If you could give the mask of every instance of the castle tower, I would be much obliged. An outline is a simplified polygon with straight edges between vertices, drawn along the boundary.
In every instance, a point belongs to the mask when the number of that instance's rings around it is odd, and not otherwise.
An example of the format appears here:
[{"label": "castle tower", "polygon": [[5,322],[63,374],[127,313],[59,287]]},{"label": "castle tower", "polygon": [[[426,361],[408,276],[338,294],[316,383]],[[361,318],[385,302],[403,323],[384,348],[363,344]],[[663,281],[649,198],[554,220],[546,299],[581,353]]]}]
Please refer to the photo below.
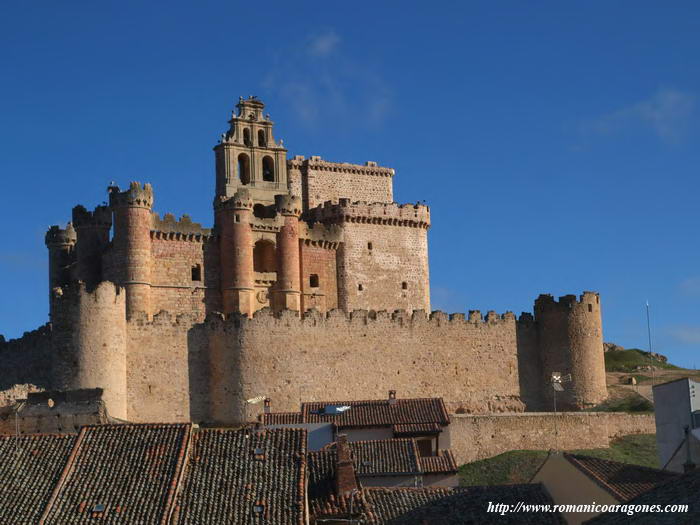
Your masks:
[{"label": "castle tower", "polygon": [[564,391],[557,394],[558,409],[585,408],[599,403],[607,398],[607,394],[602,332],[602,324],[599,294],[592,292],[583,292],[578,301],[575,295],[560,296],[558,303],[551,295],[540,295],[535,302],[535,320],[537,324],[538,340],[541,356],[543,376],[544,399],[547,407],[552,407],[553,390],[550,385],[552,372],[560,372],[565,375],[571,373],[571,383],[564,383]]},{"label": "castle tower", "polygon": [[229,121],[230,129],[222,135],[220,143],[214,147],[216,167],[216,197],[231,198],[240,187],[248,187],[252,200],[266,204],[272,204],[276,194],[287,193],[287,173],[286,150],[281,144],[276,142],[273,135],[273,124],[268,115],[263,115],[264,103],[252,96],[247,99],[240,98],[237,105],[238,113],[234,113]]},{"label": "castle tower", "polygon": [[253,203],[248,189],[242,187],[231,198],[219,201],[216,206],[216,221],[220,234],[221,287],[223,308],[225,314],[237,312],[252,316],[254,309],[253,297],[254,293],[253,254],[253,245],[251,224]]},{"label": "castle tower", "polygon": [[45,242],[49,252],[49,291],[50,319],[54,321],[53,294],[53,288],[60,287],[66,285],[70,282],[70,267],[77,237],[76,232],[70,222],[65,229],[61,229],[57,224],[50,227],[45,236]]},{"label": "castle tower", "polygon": [[284,222],[277,235],[277,280],[272,291],[273,296],[272,305],[275,310],[289,309],[297,311],[301,310],[300,263],[299,228],[299,219],[301,212],[301,199],[295,196],[283,195],[278,195],[275,199],[278,213],[282,216]]},{"label": "castle tower", "polygon": [[86,289],[85,283],[75,283],[53,291],[56,315],[54,320],[52,361],[51,366],[53,388],[63,390],[100,387],[104,390],[103,397],[110,415],[122,419],[127,419],[127,365],[126,304],[124,290],[109,281],[100,282],[93,290]]},{"label": "castle tower", "polygon": [[93,212],[89,212],[83,206],[79,205],[72,209],[73,224],[77,233],[76,256],[77,261],[75,278],[86,283],[90,289],[102,280],[102,253],[109,242],[109,232],[112,225],[112,213],[108,206],[97,206]]},{"label": "castle tower", "polygon": [[139,182],[132,182],[128,190],[121,192],[118,186],[109,187],[110,206],[114,215],[114,233],[113,244],[116,258],[124,262],[119,269],[119,284],[126,289],[126,314],[129,319],[137,312],[144,312],[150,316],[151,260],[151,239],[153,192],[150,184],[146,184],[142,187]]}]

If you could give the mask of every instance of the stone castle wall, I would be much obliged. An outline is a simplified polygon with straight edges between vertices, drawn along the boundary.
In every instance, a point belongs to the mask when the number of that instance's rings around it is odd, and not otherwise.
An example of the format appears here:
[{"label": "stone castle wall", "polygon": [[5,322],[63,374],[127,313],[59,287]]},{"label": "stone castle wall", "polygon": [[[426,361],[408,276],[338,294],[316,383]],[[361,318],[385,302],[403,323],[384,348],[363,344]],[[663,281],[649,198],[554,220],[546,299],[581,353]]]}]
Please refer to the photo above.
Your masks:
[{"label": "stone castle wall", "polygon": [[[267,311],[260,311],[251,319],[232,319],[210,323],[210,338],[216,350],[210,361],[229,370],[217,372],[233,380],[221,382],[221,389],[213,386],[212,397],[220,406],[241,407],[241,400],[263,395],[271,398],[276,411],[297,411],[300,400],[382,399],[390,389],[398,390],[400,397],[443,397],[449,409],[480,413],[518,411],[524,410],[519,376],[516,321],[513,314],[498,315],[491,313],[485,321],[475,312],[470,321],[457,313],[451,317],[438,311],[429,317],[420,311],[413,314],[357,311],[348,315],[338,310],[324,315],[312,313],[301,319],[289,311],[275,317]],[[255,418],[260,408],[248,405],[249,411],[237,417]]]},{"label": "stone castle wall", "polygon": [[326,161],[317,156],[313,156],[309,159],[305,159],[300,155],[288,161],[288,169],[290,176],[290,188],[299,192],[295,194],[302,197],[305,209],[313,208],[327,201],[338,203],[340,198],[348,198],[353,201],[360,201],[389,203],[393,202],[393,189],[392,180],[395,170],[388,168],[380,167],[374,162],[368,162],[364,165],[332,162]]},{"label": "stone castle wall", "polygon": [[551,449],[568,450],[598,448],[608,448],[611,439],[630,434],[655,434],[654,416],[646,414],[609,413],[601,412],[563,412],[556,415],[552,413],[532,413],[476,415],[452,414],[450,428],[451,448],[458,464],[462,464],[487,458],[512,450],[546,450]]}]

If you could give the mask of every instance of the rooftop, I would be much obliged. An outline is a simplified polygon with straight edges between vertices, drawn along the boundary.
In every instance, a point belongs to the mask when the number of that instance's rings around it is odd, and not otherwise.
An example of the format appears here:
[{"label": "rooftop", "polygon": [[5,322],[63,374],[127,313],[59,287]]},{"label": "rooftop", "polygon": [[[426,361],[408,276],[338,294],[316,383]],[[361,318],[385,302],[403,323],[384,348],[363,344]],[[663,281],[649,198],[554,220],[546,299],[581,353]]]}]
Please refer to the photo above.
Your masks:
[{"label": "rooftop", "polygon": [[395,398],[378,400],[310,402],[302,404],[300,413],[265,413],[263,419],[265,424],[332,423],[339,428],[356,428],[386,426],[395,426],[407,435],[416,432],[439,432],[442,427],[449,425],[449,417],[442,398],[422,398],[400,399]]},{"label": "rooftop", "polygon": [[564,457],[571,463],[619,501],[627,501],[641,494],[650,490],[661,483],[677,477],[677,474],[661,470],[591,457],[564,453]]}]

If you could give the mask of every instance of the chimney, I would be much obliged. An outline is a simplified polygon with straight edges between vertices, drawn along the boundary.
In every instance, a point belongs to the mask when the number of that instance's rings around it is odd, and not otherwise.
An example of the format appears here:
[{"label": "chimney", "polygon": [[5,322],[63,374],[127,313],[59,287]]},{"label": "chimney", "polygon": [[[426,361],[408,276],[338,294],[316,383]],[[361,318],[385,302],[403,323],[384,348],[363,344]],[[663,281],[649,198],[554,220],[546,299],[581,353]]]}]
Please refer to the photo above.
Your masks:
[{"label": "chimney", "polygon": [[336,497],[347,497],[352,495],[353,491],[359,490],[358,487],[351,451],[347,441],[347,435],[341,434],[337,436],[336,447],[337,458],[336,467]]},{"label": "chimney", "polygon": [[264,412],[265,414],[269,414],[271,411],[271,399],[266,397],[264,400]]},{"label": "chimney", "polygon": [[389,405],[395,405],[397,401],[396,396],[396,390],[390,390],[389,393]]}]

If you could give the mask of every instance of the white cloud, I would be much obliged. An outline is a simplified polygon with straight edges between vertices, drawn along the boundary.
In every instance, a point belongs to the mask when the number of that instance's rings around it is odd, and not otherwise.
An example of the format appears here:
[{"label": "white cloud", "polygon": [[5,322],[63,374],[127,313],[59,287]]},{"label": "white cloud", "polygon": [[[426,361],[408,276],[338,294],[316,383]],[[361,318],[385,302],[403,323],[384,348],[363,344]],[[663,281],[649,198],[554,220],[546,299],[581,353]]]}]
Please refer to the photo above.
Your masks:
[{"label": "white cloud", "polygon": [[674,89],[661,89],[649,98],[600,116],[582,124],[582,130],[586,133],[593,133],[601,135],[611,135],[627,131],[640,126],[649,128],[661,139],[667,142],[676,142],[680,140],[686,131],[696,108],[696,98],[694,94]]},{"label": "white cloud", "polygon": [[348,128],[381,126],[392,108],[393,93],[380,67],[374,67],[366,61],[357,60],[340,48],[341,37],[333,30],[326,30],[285,48],[283,55],[279,55],[265,77],[263,85],[266,89],[277,94],[293,109],[301,123],[314,127],[341,125]]},{"label": "white cloud", "polygon": [[332,30],[328,30],[322,33],[311,37],[307,50],[309,55],[317,57],[326,57],[332,54],[340,42],[340,37]]},{"label": "white cloud", "polygon": [[700,344],[700,326],[684,325],[671,327],[669,331],[672,337],[679,342],[687,344]]},{"label": "white cloud", "polygon": [[694,296],[700,296],[700,277],[691,277],[681,282],[679,286],[681,292],[687,295]]}]

